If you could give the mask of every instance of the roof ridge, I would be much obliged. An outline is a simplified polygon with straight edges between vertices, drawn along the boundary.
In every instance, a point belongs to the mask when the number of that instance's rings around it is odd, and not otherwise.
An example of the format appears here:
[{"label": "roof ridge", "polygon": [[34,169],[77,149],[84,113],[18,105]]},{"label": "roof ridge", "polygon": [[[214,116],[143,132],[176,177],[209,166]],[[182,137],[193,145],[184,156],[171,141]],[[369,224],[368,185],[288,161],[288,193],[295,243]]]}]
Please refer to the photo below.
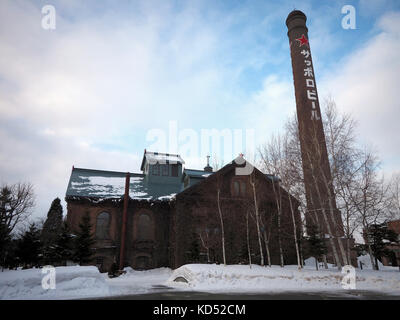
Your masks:
[{"label": "roof ridge", "polygon": [[200,171],[201,172],[209,172],[207,171],[198,169],[194,169],[184,168],[184,170]]},{"label": "roof ridge", "polygon": [[123,171],[103,170],[99,169],[81,168],[75,167],[74,166],[73,171],[80,171],[80,170],[84,171],[99,172],[112,173],[125,175],[128,173],[131,175],[129,176],[135,175],[140,176],[144,176],[144,174],[140,173],[131,172]]},{"label": "roof ridge", "polygon": [[170,156],[177,156],[181,157],[180,154],[174,154],[168,153],[156,152],[148,151],[146,150],[145,154],[161,155]]}]

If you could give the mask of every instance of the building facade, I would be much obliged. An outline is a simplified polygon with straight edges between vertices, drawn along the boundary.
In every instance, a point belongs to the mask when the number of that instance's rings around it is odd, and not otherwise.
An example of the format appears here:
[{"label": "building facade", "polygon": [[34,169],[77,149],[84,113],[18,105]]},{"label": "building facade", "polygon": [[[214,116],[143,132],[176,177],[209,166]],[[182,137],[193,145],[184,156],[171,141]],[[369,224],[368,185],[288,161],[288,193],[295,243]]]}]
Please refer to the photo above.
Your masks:
[{"label": "building facade", "polygon": [[[93,234],[96,242],[92,249],[94,253],[92,264],[98,266],[101,271],[107,271],[115,261],[121,268],[128,266],[140,270],[161,267],[175,268],[187,263],[223,263],[222,234],[224,234],[226,262],[230,264],[249,262],[249,252],[253,263],[260,263],[260,245],[257,234],[257,219],[260,227],[262,252],[267,264],[269,258],[272,264],[279,264],[281,250],[286,264],[296,264],[294,233],[301,234],[301,220],[296,199],[292,197],[280,186],[277,178],[263,173],[256,168],[248,175],[237,175],[237,168],[248,163],[233,161],[216,172],[208,165],[202,170],[186,169],[182,158],[178,155],[149,152],[145,150],[141,167],[142,173],[132,173],[73,168],[66,193],[67,211],[67,221],[73,231],[78,231],[82,217],[87,213],[90,217]],[[293,217],[297,223],[294,229]],[[255,210],[257,205],[258,219]]]},{"label": "building facade", "polygon": [[387,222],[388,229],[389,229],[395,232],[398,236],[398,242],[396,243],[392,243],[387,245],[387,249],[389,250],[390,254],[387,256],[383,256],[382,259],[382,264],[386,266],[399,266],[400,268],[400,220],[395,220]]}]

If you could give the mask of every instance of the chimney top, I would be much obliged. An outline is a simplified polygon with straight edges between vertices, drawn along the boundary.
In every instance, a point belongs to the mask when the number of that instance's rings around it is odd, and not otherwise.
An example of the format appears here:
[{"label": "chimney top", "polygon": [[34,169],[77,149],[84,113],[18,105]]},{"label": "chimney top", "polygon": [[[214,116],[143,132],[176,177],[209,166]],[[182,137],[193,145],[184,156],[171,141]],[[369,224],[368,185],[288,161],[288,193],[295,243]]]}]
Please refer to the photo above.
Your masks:
[{"label": "chimney top", "polygon": [[298,10],[294,10],[290,12],[286,20],[286,25],[288,25],[292,19],[298,19],[296,18],[303,19],[305,22],[307,19],[307,18],[305,14],[302,11]]},{"label": "chimney top", "polygon": [[210,157],[211,156],[207,155],[207,165],[208,166],[204,167],[204,171],[209,172],[213,172],[213,168],[209,165],[209,161]]},{"label": "chimney top", "polygon": [[306,26],[307,17],[306,16],[302,11],[298,10],[292,10],[294,11],[290,12],[286,20],[286,25],[288,29],[288,35],[293,30],[297,28],[305,28],[305,31],[308,31],[308,28]]}]

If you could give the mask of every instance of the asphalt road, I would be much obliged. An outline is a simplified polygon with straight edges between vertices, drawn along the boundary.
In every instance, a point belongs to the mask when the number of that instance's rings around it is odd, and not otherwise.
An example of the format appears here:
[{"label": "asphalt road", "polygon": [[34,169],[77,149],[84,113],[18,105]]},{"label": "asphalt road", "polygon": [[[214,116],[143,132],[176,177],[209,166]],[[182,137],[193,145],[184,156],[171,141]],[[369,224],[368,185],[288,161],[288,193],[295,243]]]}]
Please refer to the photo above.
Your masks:
[{"label": "asphalt road", "polygon": [[165,291],[134,295],[119,296],[100,298],[100,300],[400,300],[400,295],[390,295],[372,291],[355,291],[327,292],[292,292],[270,293],[254,293],[250,294],[236,293],[215,293],[184,291]]}]

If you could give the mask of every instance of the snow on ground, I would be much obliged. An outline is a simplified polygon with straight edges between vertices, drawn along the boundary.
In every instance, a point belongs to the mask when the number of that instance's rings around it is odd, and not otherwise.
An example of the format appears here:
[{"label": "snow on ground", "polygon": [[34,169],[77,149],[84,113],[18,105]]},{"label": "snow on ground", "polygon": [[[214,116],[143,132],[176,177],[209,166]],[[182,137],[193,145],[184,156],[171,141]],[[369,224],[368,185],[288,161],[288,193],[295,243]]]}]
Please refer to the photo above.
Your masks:
[{"label": "snow on ground", "polygon": [[162,290],[162,287],[172,274],[172,270],[169,268],[161,268],[144,271],[136,271],[129,267],[128,267],[123,270],[127,273],[115,278],[105,280],[109,286],[110,290],[110,295],[116,296],[134,294],[142,294]]},{"label": "snow on ground", "polygon": [[[240,292],[247,293],[289,291],[329,291],[342,290],[341,282],[343,275],[336,269],[321,269],[317,272],[314,266],[307,266],[301,271],[297,270],[297,266],[286,266],[282,268],[275,266],[271,268],[254,265],[250,269],[248,265],[242,265],[188,264],[173,271],[167,267],[144,271],[137,271],[130,268],[125,268],[126,273],[119,277],[110,279],[107,274],[99,272],[97,268],[93,266],[83,267],[79,266],[61,267],[56,267],[56,290],[46,290],[42,288],[42,280],[45,275],[39,269],[17,270],[6,270],[0,273],[0,300],[17,299],[50,299],[73,299],[103,297],[142,294],[167,290],[215,292]],[[364,270],[356,269],[356,289],[375,291],[400,295],[400,273],[397,267],[385,267],[382,271]],[[186,279],[189,283],[173,281],[180,277]]]},{"label": "snow on ground", "polygon": [[[315,268],[307,267],[299,271],[296,266],[286,266],[282,268],[278,266],[266,267],[262,267],[258,265],[252,265],[252,269],[247,265],[230,265],[226,266],[220,265],[188,264],[176,269],[168,280],[167,285],[177,288],[184,288],[188,290],[212,292],[261,292],[294,291],[328,291],[343,290],[341,283],[344,275],[340,271],[333,269],[320,269],[318,272]],[[390,267],[386,267],[385,271],[377,271],[356,269],[356,290],[369,290],[388,293],[400,294],[400,273],[398,268]],[[187,283],[182,280],[186,279]]]},{"label": "snow on ground", "polygon": [[91,266],[72,266],[68,267],[56,267],[56,288],[45,290],[42,286],[42,279],[50,273],[42,273],[42,269],[12,270],[6,270],[0,273],[0,299],[5,299],[9,300],[14,299],[23,300],[34,299],[65,299],[106,296],[110,294],[109,287],[103,275],[98,271],[97,267]]},{"label": "snow on ground", "polygon": [[172,270],[168,268],[162,268],[145,271],[136,271],[130,268],[125,268],[126,274],[119,277],[110,279],[106,273],[101,274],[95,266],[71,266],[69,267],[56,267],[56,288],[46,290],[42,288],[42,279],[47,275],[42,273],[42,269],[12,270],[6,270],[0,273],[0,300],[41,300],[70,299],[91,298],[113,296],[118,296],[130,294],[140,294],[162,290],[159,286],[164,284],[171,275]]}]

